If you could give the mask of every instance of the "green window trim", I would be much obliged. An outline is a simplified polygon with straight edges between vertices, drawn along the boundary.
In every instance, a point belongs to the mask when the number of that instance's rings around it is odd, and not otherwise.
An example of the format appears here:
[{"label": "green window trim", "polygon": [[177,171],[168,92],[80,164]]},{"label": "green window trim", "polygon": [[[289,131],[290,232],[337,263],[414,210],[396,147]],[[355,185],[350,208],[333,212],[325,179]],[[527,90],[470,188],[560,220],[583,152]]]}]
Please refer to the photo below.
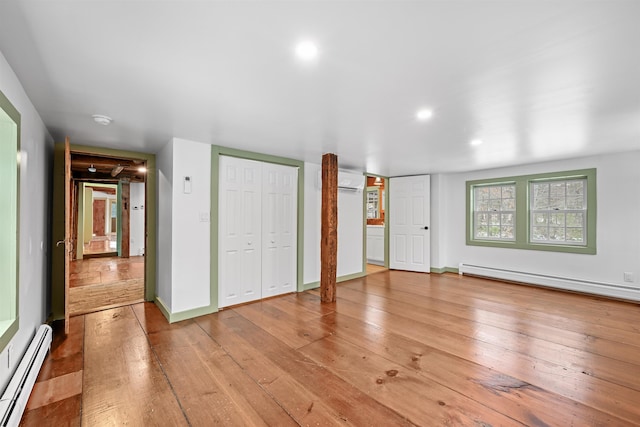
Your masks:
[{"label": "green window trim", "polygon": [[[0,301],[9,302],[0,312],[0,352],[4,349],[19,330],[19,252],[20,230],[19,218],[20,200],[20,163],[17,158],[20,152],[21,132],[21,115],[1,90],[0,92],[0,109],[15,125],[15,155],[2,156],[0,166],[9,169],[15,168],[16,179],[14,188],[6,188],[3,182],[3,189],[15,194],[15,199],[10,201],[9,208],[15,208],[15,221],[11,221],[7,224],[1,224],[3,234],[12,241],[15,232],[15,246],[7,245],[8,251],[14,250],[13,257],[3,254],[3,258],[9,259],[9,265],[13,264],[11,258],[15,259],[14,269],[9,268],[9,279],[3,274],[1,281],[8,280],[12,283],[0,283]],[[12,145],[9,150],[14,152],[13,141],[9,141]],[[3,145],[7,141],[0,141]],[[6,200],[0,201],[4,204]]]},{"label": "green window trim", "polygon": [[[597,254],[596,230],[597,218],[596,179],[596,168],[576,170],[507,177],[467,181],[466,186],[466,244],[470,246],[478,246],[533,250],[585,254]],[[533,243],[530,238],[529,189],[530,182],[565,180],[573,178],[584,178],[587,182],[586,200],[587,198],[586,221],[586,245],[543,243]],[[515,182],[516,192],[516,211],[515,228],[516,237],[514,241],[483,240],[474,238],[473,223],[473,191],[474,187],[486,185],[506,184]]]}]

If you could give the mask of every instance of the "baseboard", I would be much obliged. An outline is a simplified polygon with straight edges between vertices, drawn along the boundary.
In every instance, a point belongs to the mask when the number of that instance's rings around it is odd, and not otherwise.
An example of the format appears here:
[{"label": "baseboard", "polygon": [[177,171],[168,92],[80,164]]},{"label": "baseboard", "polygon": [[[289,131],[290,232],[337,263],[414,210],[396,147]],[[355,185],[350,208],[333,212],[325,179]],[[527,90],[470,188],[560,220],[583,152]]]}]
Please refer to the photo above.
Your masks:
[{"label": "baseboard", "polygon": [[636,288],[618,284],[592,281],[581,279],[555,276],[524,272],[481,266],[466,264],[460,264],[460,271],[465,274],[502,280],[536,285],[553,288],[620,299],[629,300],[637,302],[640,301],[640,288]]},{"label": "baseboard", "polygon": [[[336,280],[337,284],[338,283],[359,278],[364,277],[366,276],[366,272],[357,272],[359,273],[355,273],[338,277]],[[312,289],[316,289],[320,287],[320,281],[317,281],[313,282],[307,283],[303,285],[303,291],[311,290]]]},{"label": "baseboard", "polygon": [[187,310],[181,312],[171,313],[165,303],[158,297],[156,297],[155,302],[169,323],[173,323],[194,318],[197,317],[217,312],[218,310],[208,306]]},{"label": "baseboard", "polygon": [[441,274],[448,273],[452,273],[459,274],[459,268],[449,267],[432,268],[430,269],[430,273]]}]

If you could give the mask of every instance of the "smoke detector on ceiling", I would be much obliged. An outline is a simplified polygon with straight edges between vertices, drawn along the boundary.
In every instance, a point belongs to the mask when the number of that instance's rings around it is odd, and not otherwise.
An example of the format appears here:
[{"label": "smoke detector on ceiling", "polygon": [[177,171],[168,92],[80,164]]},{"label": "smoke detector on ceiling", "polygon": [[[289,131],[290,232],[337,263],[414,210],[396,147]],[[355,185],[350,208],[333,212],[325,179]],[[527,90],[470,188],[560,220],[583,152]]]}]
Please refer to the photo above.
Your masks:
[{"label": "smoke detector on ceiling", "polygon": [[101,115],[97,114],[92,116],[94,121],[99,124],[106,126],[110,124],[113,120],[112,118],[104,115]]}]

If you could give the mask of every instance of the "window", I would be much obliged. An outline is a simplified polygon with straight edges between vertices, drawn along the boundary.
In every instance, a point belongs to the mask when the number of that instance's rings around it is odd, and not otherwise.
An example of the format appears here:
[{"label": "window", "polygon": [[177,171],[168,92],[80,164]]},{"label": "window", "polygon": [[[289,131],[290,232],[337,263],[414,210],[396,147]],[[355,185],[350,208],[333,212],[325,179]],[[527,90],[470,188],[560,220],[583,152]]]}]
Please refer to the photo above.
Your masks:
[{"label": "window", "polygon": [[18,285],[18,243],[19,239],[18,228],[18,205],[19,173],[18,166],[20,115],[6,97],[0,91],[0,181],[3,185],[0,185],[0,350],[1,352],[18,330],[18,309],[17,305]]},{"label": "window", "polygon": [[596,254],[596,169],[583,170],[472,181],[467,181],[467,245],[501,247],[592,254]]},{"label": "window", "polygon": [[532,242],[541,243],[560,243],[574,245],[584,245],[586,241],[586,179],[581,178],[577,179],[541,182],[530,182],[530,238]]},{"label": "window", "polygon": [[515,184],[504,184],[502,185],[496,185],[478,186],[474,187],[474,238],[478,239],[501,240],[511,241],[515,239]]}]

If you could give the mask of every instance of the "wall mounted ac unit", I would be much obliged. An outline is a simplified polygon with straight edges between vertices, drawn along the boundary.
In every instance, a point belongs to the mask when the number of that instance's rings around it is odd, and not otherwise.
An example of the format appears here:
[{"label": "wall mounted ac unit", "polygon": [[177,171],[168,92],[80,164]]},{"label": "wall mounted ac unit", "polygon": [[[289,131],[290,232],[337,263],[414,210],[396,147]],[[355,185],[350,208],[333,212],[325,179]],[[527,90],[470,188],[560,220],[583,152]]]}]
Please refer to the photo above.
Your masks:
[{"label": "wall mounted ac unit", "polygon": [[[364,188],[365,182],[365,178],[363,174],[356,173],[352,172],[348,172],[338,171],[338,190],[343,191],[358,192],[362,192]],[[322,171],[319,170],[317,178],[317,188],[320,189],[322,188]]]}]

